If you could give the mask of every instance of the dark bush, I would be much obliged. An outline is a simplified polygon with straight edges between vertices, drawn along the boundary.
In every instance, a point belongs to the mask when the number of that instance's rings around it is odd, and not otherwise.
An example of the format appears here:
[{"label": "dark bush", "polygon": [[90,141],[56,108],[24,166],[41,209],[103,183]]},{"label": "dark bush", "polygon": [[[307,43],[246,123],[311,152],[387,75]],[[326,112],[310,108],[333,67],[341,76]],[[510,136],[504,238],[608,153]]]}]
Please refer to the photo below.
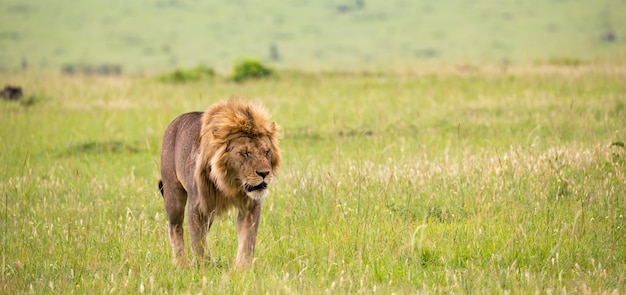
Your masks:
[{"label": "dark bush", "polygon": [[122,67],[120,65],[112,64],[88,65],[83,65],[67,64],[62,66],[62,73],[69,75],[74,75],[78,74],[83,75],[88,75],[111,76],[117,76],[121,75],[122,71]]},{"label": "dark bush", "polygon": [[6,85],[0,92],[0,97],[1,97],[7,100],[18,100],[23,95],[23,91],[21,87],[20,86],[16,86]]},{"label": "dark bush", "polygon": [[574,67],[579,66],[584,64],[585,63],[581,60],[576,58],[565,57],[561,57],[563,58],[551,58],[548,62],[550,65],[557,66]]},{"label": "dark bush", "polygon": [[159,80],[170,83],[181,83],[201,80],[211,78],[215,76],[215,71],[211,68],[203,66],[199,66],[189,69],[178,69],[174,71],[160,75]]},{"label": "dark bush", "polygon": [[255,79],[267,77],[271,76],[275,73],[272,69],[264,65],[259,61],[255,59],[251,58],[244,58],[235,62],[232,75],[232,80],[239,82],[250,79]]}]

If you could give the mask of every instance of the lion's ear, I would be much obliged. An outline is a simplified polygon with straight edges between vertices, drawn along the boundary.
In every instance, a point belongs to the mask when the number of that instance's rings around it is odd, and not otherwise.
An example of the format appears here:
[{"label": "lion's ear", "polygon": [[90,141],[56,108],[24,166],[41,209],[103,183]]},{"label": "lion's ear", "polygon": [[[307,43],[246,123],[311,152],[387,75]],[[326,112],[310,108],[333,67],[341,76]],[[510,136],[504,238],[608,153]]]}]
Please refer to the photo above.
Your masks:
[{"label": "lion's ear", "polygon": [[214,140],[218,138],[220,134],[219,135],[219,130],[218,128],[214,128],[211,133],[210,137],[213,141]]},{"label": "lion's ear", "polygon": [[273,133],[277,133],[279,130],[280,132],[280,128],[275,122],[271,122],[273,123],[270,123],[270,131]]}]

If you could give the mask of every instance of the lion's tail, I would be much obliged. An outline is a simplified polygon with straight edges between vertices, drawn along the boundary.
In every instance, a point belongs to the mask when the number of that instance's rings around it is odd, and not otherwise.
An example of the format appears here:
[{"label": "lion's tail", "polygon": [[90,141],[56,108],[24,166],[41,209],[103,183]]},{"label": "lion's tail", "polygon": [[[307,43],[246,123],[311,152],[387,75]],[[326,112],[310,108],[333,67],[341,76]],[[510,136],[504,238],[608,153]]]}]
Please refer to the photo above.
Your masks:
[{"label": "lion's tail", "polygon": [[164,196],[163,184],[162,180],[159,180],[158,185],[160,192],[162,196],[163,198]]}]

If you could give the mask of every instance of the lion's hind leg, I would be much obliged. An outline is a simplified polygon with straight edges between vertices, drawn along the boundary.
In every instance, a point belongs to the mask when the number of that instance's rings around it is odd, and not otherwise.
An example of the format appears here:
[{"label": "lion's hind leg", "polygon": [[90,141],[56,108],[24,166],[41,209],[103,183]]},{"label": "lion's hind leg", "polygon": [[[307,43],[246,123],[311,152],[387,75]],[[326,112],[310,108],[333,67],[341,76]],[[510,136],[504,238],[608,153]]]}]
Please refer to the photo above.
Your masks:
[{"label": "lion's hind leg", "polygon": [[184,251],[184,241],[183,236],[184,232],[183,228],[182,224],[174,224],[170,223],[169,230],[170,239],[170,243],[172,248],[173,257],[173,261],[175,265],[183,267],[187,266],[187,262]]},{"label": "lion's hind leg", "polygon": [[187,265],[187,261],[185,257],[184,234],[184,230],[183,226],[184,220],[185,207],[187,200],[187,193],[182,189],[171,188],[166,185],[163,186],[164,192],[165,208],[168,215],[169,223],[169,233],[173,256],[173,260],[174,264],[185,267]]}]

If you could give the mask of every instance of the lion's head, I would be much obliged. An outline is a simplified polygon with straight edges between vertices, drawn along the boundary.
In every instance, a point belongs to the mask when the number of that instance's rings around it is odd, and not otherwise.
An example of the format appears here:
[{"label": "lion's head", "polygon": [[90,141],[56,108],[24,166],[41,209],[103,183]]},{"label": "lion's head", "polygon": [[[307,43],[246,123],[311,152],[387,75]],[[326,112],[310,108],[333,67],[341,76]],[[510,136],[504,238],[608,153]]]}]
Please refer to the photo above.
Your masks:
[{"label": "lion's head", "polygon": [[239,194],[244,194],[255,200],[263,198],[268,193],[268,187],[281,163],[280,151],[278,147],[278,138],[279,126],[269,120],[269,114],[262,106],[237,100],[232,100],[209,107],[202,117],[202,125],[200,133],[200,154],[197,160],[197,169],[204,169],[220,191],[228,196],[235,196]]}]

